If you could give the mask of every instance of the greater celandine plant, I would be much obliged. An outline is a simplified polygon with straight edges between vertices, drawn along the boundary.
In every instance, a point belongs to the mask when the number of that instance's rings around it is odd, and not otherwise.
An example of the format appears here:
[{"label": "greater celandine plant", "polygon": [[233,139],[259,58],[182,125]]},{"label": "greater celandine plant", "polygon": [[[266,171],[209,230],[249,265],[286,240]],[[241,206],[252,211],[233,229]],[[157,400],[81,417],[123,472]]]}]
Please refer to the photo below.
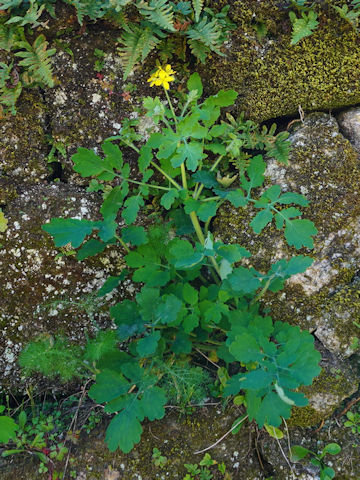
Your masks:
[{"label": "greater celandine plant", "polygon": [[[301,385],[309,385],[319,372],[320,354],[315,350],[313,338],[309,332],[261,314],[258,301],[267,290],[278,292],[291,275],[304,271],[313,263],[311,258],[301,255],[278,261],[265,273],[245,266],[241,261],[251,257],[251,252],[239,244],[227,244],[213,237],[210,224],[221,204],[229,202],[237,208],[255,207],[257,213],[249,224],[256,235],[274,221],[277,229],[283,231],[287,243],[296,249],[313,247],[312,236],[318,233],[312,222],[303,218],[300,208],[308,205],[306,198],[298,193],[282,193],[279,184],[264,188],[265,156],[286,163],[290,147],[286,131],[274,136],[275,126],[268,131],[241,117],[237,120],[227,113],[226,121],[220,119],[221,108],[233,105],[238,94],[234,90],[221,91],[202,100],[203,88],[199,74],[193,73],[187,81],[188,92],[174,106],[168,92],[175,73],[170,65],[159,66],[149,79],[151,86],[163,87],[167,101],[166,105],[157,97],[142,100],[146,114],[156,126],[145,144],[138,146],[139,135],[130,123],[124,126],[119,136],[105,140],[102,145],[103,157],[81,147],[73,157],[74,170],[82,176],[91,178],[90,191],[103,191],[102,219],[95,221],[71,218],[54,218],[42,228],[53,236],[57,248],[71,243],[79,260],[101,253],[110,245],[118,244],[125,254],[126,269],[107,279],[98,293],[99,298],[112,291],[127,277],[139,287],[133,300],[126,299],[110,307],[110,314],[117,327],[116,331],[101,332],[89,342],[83,352],[77,351],[78,365],[73,367],[73,375],[84,375],[84,366],[97,375],[89,394],[91,398],[105,405],[105,412],[115,413],[105,434],[109,449],[128,452],[140,441],[143,419],[159,419],[164,416],[168,393],[160,378],[178,361],[191,363],[193,354],[201,353],[212,358],[223,369],[239,372],[229,377],[221,394],[225,397],[242,393],[249,420],[276,427],[291,414],[291,405],[304,406],[308,400],[298,390]],[[55,356],[48,339],[28,345],[19,360],[28,372],[38,368],[42,342],[46,344],[48,374],[56,374],[61,347]],[[162,224],[155,223],[147,229],[136,223],[140,210],[155,198],[163,209]],[[138,153],[138,168],[142,177],[131,178],[130,169],[114,139]],[[228,176],[230,162],[238,171]],[[51,357],[56,363],[51,371]],[[253,150],[264,154],[252,155]]]}]

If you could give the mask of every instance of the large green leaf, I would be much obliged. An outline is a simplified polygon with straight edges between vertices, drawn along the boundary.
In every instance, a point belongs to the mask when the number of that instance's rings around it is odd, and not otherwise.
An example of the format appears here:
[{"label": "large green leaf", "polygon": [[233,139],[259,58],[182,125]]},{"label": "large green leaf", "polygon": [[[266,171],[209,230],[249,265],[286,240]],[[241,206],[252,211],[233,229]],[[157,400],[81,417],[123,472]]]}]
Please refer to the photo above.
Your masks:
[{"label": "large green leaf", "polygon": [[91,234],[94,227],[94,223],[85,219],[79,220],[77,219],[53,218],[49,223],[42,225],[42,229],[54,237],[55,246],[60,247],[70,243],[75,248],[79,247],[87,235]]},{"label": "large green leaf", "polygon": [[129,406],[114,417],[111,421],[107,429],[105,439],[109,449],[112,452],[119,448],[125,453],[130,452],[136,443],[137,444],[140,440],[143,429],[135,411]]},{"label": "large green leaf", "polygon": [[[16,436],[16,431],[18,430],[18,426],[13,419],[7,416],[0,416],[0,443],[2,443],[6,444]],[[4,411],[4,407],[0,407],[1,408],[0,412]]]}]

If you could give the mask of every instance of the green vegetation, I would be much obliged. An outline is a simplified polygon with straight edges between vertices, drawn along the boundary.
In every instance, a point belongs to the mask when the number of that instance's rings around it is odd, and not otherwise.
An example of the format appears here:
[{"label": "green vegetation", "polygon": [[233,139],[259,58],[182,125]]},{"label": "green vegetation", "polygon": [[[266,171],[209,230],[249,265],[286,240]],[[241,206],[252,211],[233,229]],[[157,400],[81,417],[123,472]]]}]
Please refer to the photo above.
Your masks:
[{"label": "green vegetation", "polygon": [[292,462],[296,462],[310,455],[311,459],[311,463],[320,469],[320,480],[330,480],[335,478],[335,473],[334,469],[326,465],[324,461],[324,457],[328,454],[332,455],[336,455],[341,452],[341,447],[335,443],[330,443],[325,446],[321,452],[316,453],[304,447],[298,445],[292,446],[290,450],[291,454],[290,459]]},{"label": "green vegetation", "polygon": [[[110,245],[116,244],[125,253],[126,269],[107,279],[97,295],[102,299],[128,277],[138,286],[135,296],[110,307],[110,315],[118,330],[100,331],[84,348],[71,346],[68,340],[61,338],[42,338],[30,344],[21,354],[20,363],[27,373],[38,371],[51,376],[58,374],[65,381],[74,376],[82,378],[96,377],[88,395],[98,403],[105,403],[105,413],[116,413],[107,430],[106,441],[111,452],[119,448],[126,454],[140,441],[143,419],[155,420],[164,417],[166,403],[170,398],[180,403],[198,401],[206,392],[208,377],[191,364],[198,355],[223,372],[219,379],[223,385],[212,393],[225,397],[242,392],[248,420],[255,420],[259,426],[279,426],[284,418],[289,418],[292,405],[305,406],[308,400],[296,390],[302,385],[309,385],[319,372],[320,355],[314,348],[312,335],[298,328],[262,315],[258,302],[267,290],[278,292],[291,275],[305,271],[313,259],[302,255],[276,261],[266,273],[247,267],[245,261],[252,254],[241,245],[218,242],[211,233],[211,222],[220,206],[227,201],[239,209],[252,205],[259,211],[249,223],[255,235],[272,223],[283,233],[287,243],[297,249],[314,247],[312,236],[318,233],[312,222],[302,218],[301,208],[309,204],[303,195],[290,192],[282,193],[279,185],[264,186],[267,156],[286,164],[289,149],[286,132],[275,135],[275,127],[261,129],[241,116],[236,120],[229,113],[226,120],[220,120],[221,108],[231,106],[238,95],[230,90],[202,99],[203,87],[198,73],[191,75],[187,83],[188,92],[179,95],[176,112],[167,91],[175,73],[169,65],[157,69],[149,79],[152,85],[163,86],[167,99],[167,106],[157,97],[143,99],[144,114],[153,120],[154,128],[145,144],[138,147],[139,136],[129,122],[118,136],[109,138],[102,144],[103,158],[87,148],[79,148],[73,159],[75,171],[85,178],[92,178],[91,188],[103,192],[102,219],[97,221],[61,218],[54,218],[42,228],[53,236],[57,248],[71,244],[79,260],[101,253]],[[160,224],[155,221],[147,230],[137,223],[140,211],[150,201],[163,207],[163,218]],[[116,141],[138,153],[138,168],[142,178],[134,179]],[[155,180],[155,171],[162,176],[163,181]],[[117,346],[126,341],[126,349]],[[199,385],[206,386],[202,394]]]}]

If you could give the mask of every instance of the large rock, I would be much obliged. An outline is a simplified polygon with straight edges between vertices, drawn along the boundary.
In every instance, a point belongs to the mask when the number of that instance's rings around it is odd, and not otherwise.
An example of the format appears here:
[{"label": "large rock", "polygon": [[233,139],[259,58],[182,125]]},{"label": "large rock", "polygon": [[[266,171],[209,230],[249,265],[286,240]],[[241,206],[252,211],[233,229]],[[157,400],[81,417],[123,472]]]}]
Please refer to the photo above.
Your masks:
[{"label": "large rock", "polygon": [[[239,111],[245,111],[246,115],[252,119],[259,121],[287,115],[298,115],[299,104],[304,111],[329,110],[360,102],[360,91],[358,87],[360,79],[360,48],[357,32],[331,8],[337,2],[320,2],[319,26],[310,37],[305,38],[295,45],[291,47],[291,23],[289,17],[289,2],[280,2],[276,0],[246,0],[237,0],[232,3],[229,14],[237,27],[226,44],[225,57],[213,56],[202,69],[203,77],[207,79],[208,88],[212,91],[216,91],[220,88],[232,88],[239,93],[237,106]],[[260,41],[255,30],[257,24],[264,24],[268,33]],[[217,6],[227,5],[225,0],[216,1]]]}]

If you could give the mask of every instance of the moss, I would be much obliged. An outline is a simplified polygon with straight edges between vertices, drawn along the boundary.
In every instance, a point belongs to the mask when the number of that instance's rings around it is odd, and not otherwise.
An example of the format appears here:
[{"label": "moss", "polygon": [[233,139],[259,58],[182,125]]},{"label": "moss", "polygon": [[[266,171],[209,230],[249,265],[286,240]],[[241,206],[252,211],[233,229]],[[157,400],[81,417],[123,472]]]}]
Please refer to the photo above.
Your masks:
[{"label": "moss", "polygon": [[[336,14],[333,8],[321,9],[320,26],[311,36],[304,39],[294,46],[290,46],[291,34],[291,25],[287,9],[280,9],[280,2],[249,0],[244,7],[244,1],[235,1],[231,9],[231,15],[238,27],[231,37],[225,58],[214,56],[203,69],[204,77],[208,79],[208,88],[212,91],[216,91],[220,88],[232,88],[239,93],[237,107],[239,111],[245,111],[248,117],[258,121],[286,115],[298,115],[298,106],[301,105],[304,111],[327,110],[355,104],[360,101],[360,93],[357,87],[360,79],[360,46],[356,32]],[[254,19],[265,21],[269,34],[259,43],[253,25]]]}]

